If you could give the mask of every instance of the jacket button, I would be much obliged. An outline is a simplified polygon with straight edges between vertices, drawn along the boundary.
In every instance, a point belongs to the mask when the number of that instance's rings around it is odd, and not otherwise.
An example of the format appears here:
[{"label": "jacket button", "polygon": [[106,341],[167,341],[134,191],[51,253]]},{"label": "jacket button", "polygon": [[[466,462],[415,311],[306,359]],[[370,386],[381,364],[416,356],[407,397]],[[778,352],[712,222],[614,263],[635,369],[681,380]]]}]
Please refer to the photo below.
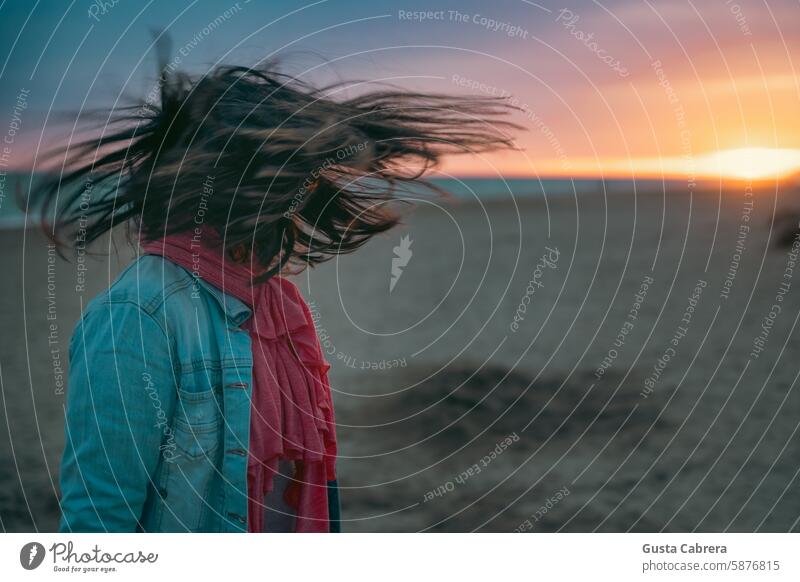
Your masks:
[{"label": "jacket button", "polygon": [[162,487],[163,488],[159,488],[157,491],[159,495],[162,499],[166,499],[168,494],[167,489]]}]

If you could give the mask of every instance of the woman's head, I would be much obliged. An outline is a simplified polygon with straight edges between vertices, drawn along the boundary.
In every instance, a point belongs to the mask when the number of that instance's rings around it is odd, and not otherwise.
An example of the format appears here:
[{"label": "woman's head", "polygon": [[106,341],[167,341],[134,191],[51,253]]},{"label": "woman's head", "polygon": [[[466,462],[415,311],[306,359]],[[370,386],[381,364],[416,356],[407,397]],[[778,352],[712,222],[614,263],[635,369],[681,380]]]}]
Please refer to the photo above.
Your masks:
[{"label": "woman's head", "polygon": [[40,191],[44,196],[43,216],[55,218],[46,226],[59,243],[91,242],[118,224],[132,222],[139,237],[149,240],[180,232],[214,231],[224,242],[227,251],[247,249],[248,255],[271,276],[288,264],[312,265],[359,247],[373,235],[391,228],[397,220],[387,206],[404,184],[427,183],[423,176],[448,153],[479,152],[512,145],[507,131],[517,127],[502,117],[510,109],[503,101],[489,98],[463,98],[386,89],[371,90],[344,84],[318,88],[281,73],[271,65],[255,68],[221,66],[198,78],[162,69],[159,105],[138,104],[112,112],[101,136],[67,148],[65,171],[48,182]]}]

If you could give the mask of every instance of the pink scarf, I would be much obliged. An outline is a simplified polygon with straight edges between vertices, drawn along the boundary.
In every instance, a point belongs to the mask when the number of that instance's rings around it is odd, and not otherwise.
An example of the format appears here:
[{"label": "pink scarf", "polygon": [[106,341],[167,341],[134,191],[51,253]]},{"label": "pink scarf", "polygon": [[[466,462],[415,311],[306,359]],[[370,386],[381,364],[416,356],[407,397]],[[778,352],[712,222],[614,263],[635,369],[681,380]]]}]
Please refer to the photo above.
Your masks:
[{"label": "pink scarf", "polygon": [[310,311],[296,286],[288,280],[275,276],[253,287],[254,270],[226,257],[217,238],[204,229],[201,244],[188,233],[168,236],[163,239],[143,243],[142,247],[147,253],[159,255],[198,275],[201,279],[247,304],[254,314],[241,326],[251,334],[253,356],[253,377],[249,451],[247,475],[248,495],[248,531],[259,532],[264,528],[264,496],[272,491],[279,460],[294,461],[295,473],[283,499],[296,511],[295,528],[297,532],[329,532],[327,481],[335,479],[336,442],[333,410],[327,373],[329,366],[322,353]]}]

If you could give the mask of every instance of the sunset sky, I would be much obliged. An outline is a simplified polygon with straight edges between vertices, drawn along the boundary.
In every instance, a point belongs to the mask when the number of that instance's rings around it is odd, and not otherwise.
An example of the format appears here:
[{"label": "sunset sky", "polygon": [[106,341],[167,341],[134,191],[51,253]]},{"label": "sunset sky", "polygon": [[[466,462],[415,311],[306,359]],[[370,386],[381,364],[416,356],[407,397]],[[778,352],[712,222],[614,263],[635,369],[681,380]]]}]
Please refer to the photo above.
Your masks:
[{"label": "sunset sky", "polygon": [[16,107],[21,127],[7,153],[6,169],[27,170],[37,165],[42,150],[70,133],[71,124],[64,125],[64,111],[110,106],[124,97],[144,98],[154,84],[156,72],[151,30],[166,29],[172,34],[173,50],[184,68],[201,73],[216,62],[253,64],[276,53],[285,53],[290,71],[321,82],[340,78],[390,82],[404,87],[463,94],[492,94],[506,96],[521,109],[516,119],[529,130],[517,138],[522,151],[481,157],[453,157],[441,168],[445,174],[516,177],[539,176],[632,176],[771,178],[800,170],[800,83],[795,67],[800,65],[800,5],[797,0],[613,1],[386,2],[327,1],[317,2],[132,2],[22,2],[5,2],[0,9],[3,90],[0,102],[0,133],[6,136]]}]

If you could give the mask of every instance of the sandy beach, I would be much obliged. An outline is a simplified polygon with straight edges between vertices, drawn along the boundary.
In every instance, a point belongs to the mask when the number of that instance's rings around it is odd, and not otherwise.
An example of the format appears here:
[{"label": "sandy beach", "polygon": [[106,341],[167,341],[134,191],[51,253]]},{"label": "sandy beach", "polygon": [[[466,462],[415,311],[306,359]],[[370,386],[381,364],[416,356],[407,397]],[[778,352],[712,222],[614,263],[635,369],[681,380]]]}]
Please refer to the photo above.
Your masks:
[{"label": "sandy beach", "polygon": [[[364,249],[296,277],[314,313],[321,342],[331,364],[341,455],[338,466],[346,531],[800,531],[798,355],[797,319],[800,314],[800,274],[790,247],[776,248],[770,242],[772,215],[785,206],[774,193],[717,192],[592,193],[574,197],[497,199],[490,202],[424,202],[409,213],[403,226],[370,242]],[[111,282],[133,253],[122,244],[111,255],[73,264],[57,260],[39,231],[2,230],[0,370],[2,401],[0,452],[0,527],[6,531],[51,531],[58,525],[57,478],[62,442],[68,339],[84,305]],[[395,246],[405,258],[390,292]]]}]

